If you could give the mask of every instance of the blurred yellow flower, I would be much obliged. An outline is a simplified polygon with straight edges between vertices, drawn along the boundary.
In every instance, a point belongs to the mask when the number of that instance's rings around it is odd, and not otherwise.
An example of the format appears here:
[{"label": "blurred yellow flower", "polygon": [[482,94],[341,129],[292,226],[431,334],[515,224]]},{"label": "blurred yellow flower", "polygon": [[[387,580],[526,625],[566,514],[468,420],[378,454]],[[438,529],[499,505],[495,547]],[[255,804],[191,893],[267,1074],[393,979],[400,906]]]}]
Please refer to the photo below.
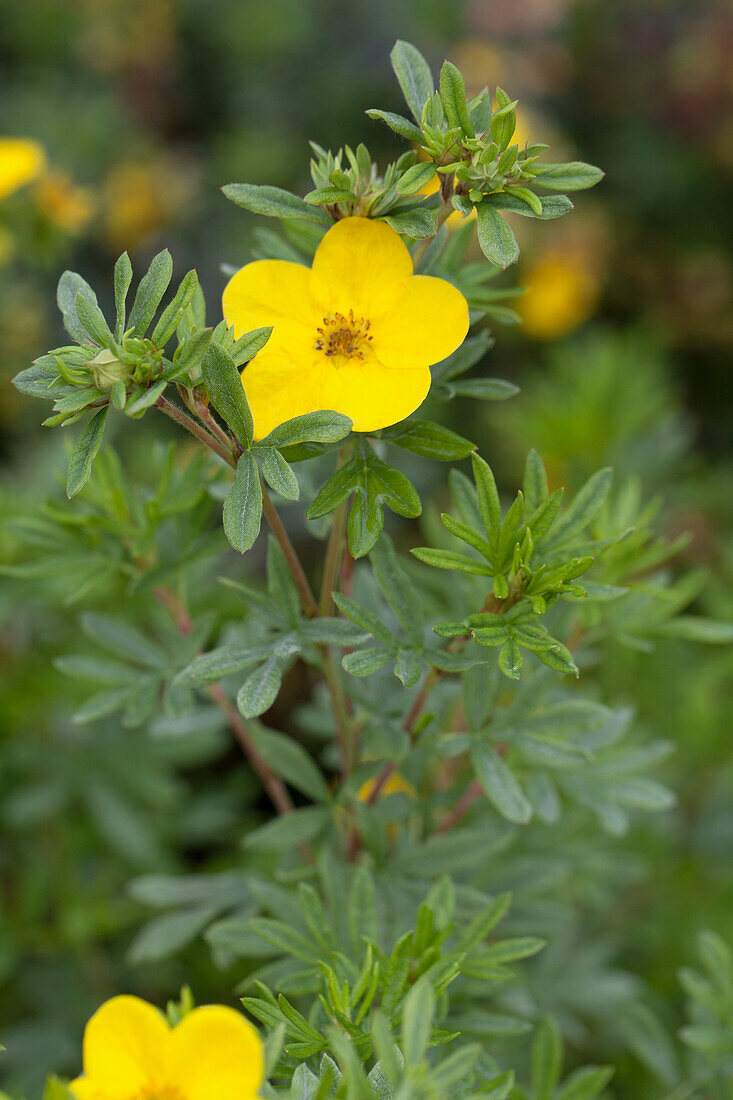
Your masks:
[{"label": "blurred yellow flower", "polygon": [[[418,794],[413,785],[397,772],[393,772],[389,778],[382,787],[379,794],[379,799],[390,795],[403,793],[414,799]],[[377,777],[373,777],[365,782],[358,791],[356,797],[359,802],[368,803],[376,786]]]},{"label": "blurred yellow flower", "polygon": [[95,208],[95,203],[92,193],[89,189],[76,186],[67,174],[59,171],[52,171],[43,176],[36,185],[35,194],[37,204],[47,218],[66,232],[74,234],[79,233],[87,224],[93,215]]},{"label": "blurred yellow flower", "polygon": [[354,431],[371,432],[404,419],[422,403],[431,385],[430,365],[443,360],[462,343],[469,326],[468,306],[462,294],[448,282],[432,276],[414,276],[412,259],[401,237],[385,223],[356,217],[337,222],[326,234],[315,253],[312,268],[281,260],[261,260],[248,264],[232,277],[223,294],[223,314],[238,336],[259,326],[275,326],[269,341],[244,370],[241,377],[253,415],[256,439],[260,439],[280,424],[295,416],[328,408],[352,418]]},{"label": "blurred yellow flower", "polygon": [[29,139],[9,138],[0,138],[0,200],[4,199],[23,186],[31,182],[39,176],[45,167],[46,157],[44,149],[38,142]]},{"label": "blurred yellow flower", "polygon": [[191,199],[193,182],[189,165],[162,154],[138,161],[123,161],[113,166],[103,186],[102,198],[106,236],[111,247],[115,252],[135,249],[166,226]]},{"label": "blurred yellow flower", "polygon": [[264,1076],[263,1047],[257,1031],[244,1017],[229,1007],[215,1005],[195,1008],[173,1029],[153,1006],[135,996],[117,996],[103,1004],[87,1023],[83,1045],[84,1074],[73,1081],[70,1087],[78,1100],[222,1100],[254,1100]]},{"label": "blurred yellow flower", "polygon": [[522,318],[522,327],[527,334],[535,338],[550,340],[563,336],[579,326],[591,316],[596,306],[599,294],[598,278],[579,256],[548,253],[535,261],[526,271],[522,280],[527,292],[517,301],[515,308]]}]

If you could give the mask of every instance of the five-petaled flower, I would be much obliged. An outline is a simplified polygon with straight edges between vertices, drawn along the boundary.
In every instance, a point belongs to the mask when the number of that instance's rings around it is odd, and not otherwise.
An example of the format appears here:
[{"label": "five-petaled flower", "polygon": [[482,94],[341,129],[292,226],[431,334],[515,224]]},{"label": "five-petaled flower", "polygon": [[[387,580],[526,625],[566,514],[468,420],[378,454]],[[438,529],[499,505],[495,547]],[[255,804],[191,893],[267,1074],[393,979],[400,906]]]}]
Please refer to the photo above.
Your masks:
[{"label": "five-petaled flower", "polygon": [[311,269],[289,261],[265,260],[251,262],[234,275],[223,292],[223,312],[237,336],[258,326],[275,326],[267,344],[245,368],[241,377],[253,416],[257,440],[283,422],[309,412],[330,409],[350,417],[355,431],[371,432],[403,420],[421,404],[430,389],[430,366],[449,356],[463,341],[469,326],[468,305],[459,290],[443,279],[414,274],[411,255],[399,235],[384,223],[355,216],[335,223],[318,246]]},{"label": "five-petaled flower", "polygon": [[173,1029],[153,1006],[134,996],[117,996],[103,1004],[86,1025],[83,1047],[84,1074],[72,1082],[70,1088],[78,1100],[255,1100],[264,1075],[262,1043],[255,1028],[241,1015],[229,1007],[217,1005],[194,1008]]}]

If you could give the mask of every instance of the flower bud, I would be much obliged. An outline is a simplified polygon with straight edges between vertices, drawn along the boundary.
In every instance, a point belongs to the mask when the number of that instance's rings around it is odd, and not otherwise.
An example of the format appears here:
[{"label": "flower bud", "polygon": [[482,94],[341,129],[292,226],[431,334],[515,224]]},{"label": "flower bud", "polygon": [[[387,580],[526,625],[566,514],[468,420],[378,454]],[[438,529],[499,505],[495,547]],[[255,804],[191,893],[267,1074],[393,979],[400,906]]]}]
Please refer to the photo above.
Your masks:
[{"label": "flower bud", "polygon": [[128,366],[119,360],[112,351],[102,348],[95,357],[86,363],[91,373],[96,389],[106,393],[117,381],[126,380],[129,376]]}]

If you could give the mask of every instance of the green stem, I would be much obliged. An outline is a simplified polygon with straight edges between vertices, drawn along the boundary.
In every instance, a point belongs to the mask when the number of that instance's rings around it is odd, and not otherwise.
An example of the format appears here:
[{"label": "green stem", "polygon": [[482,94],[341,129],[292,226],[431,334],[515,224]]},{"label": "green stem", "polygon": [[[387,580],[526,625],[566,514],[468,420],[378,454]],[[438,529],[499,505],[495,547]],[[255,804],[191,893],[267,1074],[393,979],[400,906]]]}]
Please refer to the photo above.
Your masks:
[{"label": "green stem", "polygon": [[264,481],[262,481],[263,511],[272,532],[279,544],[299,594],[303,611],[309,618],[318,617],[319,609],[299,558],[272,501]]},{"label": "green stem", "polygon": [[[330,697],[341,761],[341,769],[344,776],[349,775],[353,762],[352,743],[348,707],[341,679],[340,671],[330,646],[319,646],[322,656],[322,671]],[[310,618],[318,617],[321,613],[299,559],[266,488],[263,482],[263,509],[270,527],[282,550],[299,593],[304,613]]]},{"label": "green stem", "polygon": [[[324,563],[324,568],[321,586],[319,606],[320,614],[324,616],[331,615],[333,608],[332,593],[337,588],[345,545],[345,536],[347,509],[347,504],[345,501],[335,510]],[[354,445],[348,443],[340,449],[337,467],[338,470],[345,464]]]},{"label": "green stem", "polygon": [[439,211],[437,217],[437,226],[436,233],[429,237],[422,240],[416,247],[412,257],[413,261],[413,266],[416,270],[428,247],[433,240],[444,223],[453,211],[453,206],[444,204]]},{"label": "green stem", "polygon": [[187,430],[219,456],[232,466],[237,466],[232,453],[226,448],[203,427],[184,412],[161,396],[157,400],[155,404],[157,408]]}]

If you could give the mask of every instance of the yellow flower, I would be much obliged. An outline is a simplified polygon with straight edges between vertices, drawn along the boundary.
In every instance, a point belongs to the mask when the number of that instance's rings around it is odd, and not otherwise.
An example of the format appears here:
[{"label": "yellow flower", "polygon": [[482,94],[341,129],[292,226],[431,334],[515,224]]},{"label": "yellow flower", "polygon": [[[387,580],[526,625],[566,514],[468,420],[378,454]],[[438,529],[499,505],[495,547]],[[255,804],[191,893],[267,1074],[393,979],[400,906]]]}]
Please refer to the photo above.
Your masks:
[{"label": "yellow flower", "polygon": [[39,180],[35,190],[36,202],[47,218],[65,231],[72,234],[80,232],[90,220],[94,212],[95,203],[90,189],[76,186],[67,174],[60,172],[49,172]]},{"label": "yellow flower", "polygon": [[524,332],[537,339],[555,339],[570,332],[590,317],[595,307],[599,292],[598,280],[579,257],[547,254],[536,261],[528,270],[523,280],[526,291],[515,307],[521,316]]},{"label": "yellow flower", "polygon": [[[381,788],[378,798],[382,798],[390,795],[403,793],[413,799],[417,797],[417,793],[413,785],[398,772],[394,772]],[[375,777],[368,780],[361,786],[356,795],[357,800],[364,803],[368,803],[376,786],[377,778]]]},{"label": "yellow flower", "polygon": [[23,186],[37,178],[43,170],[45,163],[45,152],[40,144],[32,140],[13,138],[0,138],[0,200],[4,199]]},{"label": "yellow flower", "polygon": [[355,431],[370,432],[402,420],[421,404],[430,388],[430,365],[443,360],[462,343],[469,326],[468,306],[462,294],[449,283],[436,277],[414,275],[411,256],[398,234],[384,223],[357,217],[341,220],[327,232],[316,252],[311,269],[288,261],[263,260],[250,263],[233,276],[223,294],[223,313],[238,335],[259,326],[275,326],[269,341],[242,373],[242,381],[253,414],[256,439],[261,439],[282,422],[308,412],[330,409],[351,417]]},{"label": "yellow flower", "polygon": [[134,996],[117,996],[103,1004],[86,1025],[83,1047],[84,1074],[72,1082],[70,1088],[79,1100],[254,1100],[264,1076],[262,1043],[254,1027],[232,1008],[216,1005],[192,1009],[174,1029],[154,1007]]}]

